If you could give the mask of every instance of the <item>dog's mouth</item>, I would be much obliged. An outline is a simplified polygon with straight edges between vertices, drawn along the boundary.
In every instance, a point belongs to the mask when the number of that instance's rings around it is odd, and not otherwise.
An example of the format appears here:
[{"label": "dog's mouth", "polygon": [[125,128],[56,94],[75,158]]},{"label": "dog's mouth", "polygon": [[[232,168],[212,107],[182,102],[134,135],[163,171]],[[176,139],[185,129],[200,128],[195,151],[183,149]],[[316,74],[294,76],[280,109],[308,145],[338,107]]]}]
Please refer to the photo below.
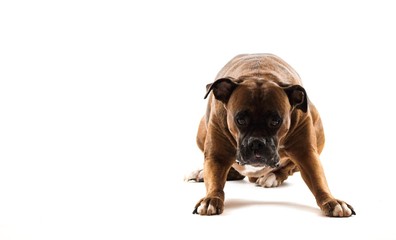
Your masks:
[{"label": "dog's mouth", "polygon": [[249,159],[247,160],[243,158],[239,159],[236,160],[236,163],[241,166],[249,166],[261,168],[266,167],[270,167],[275,169],[279,167],[280,165],[279,156],[277,155],[275,155],[269,159],[260,154],[253,154],[253,156]]},{"label": "dog's mouth", "polygon": [[264,156],[257,151],[256,152],[255,150],[253,155],[255,160],[258,161],[265,159],[264,158]]},{"label": "dog's mouth", "polygon": [[250,157],[246,157],[241,154],[241,152],[238,152],[237,158],[236,162],[241,166],[250,165],[250,166],[259,167],[264,167],[269,165],[266,163],[266,159],[265,155],[261,152],[257,150],[255,150],[251,153]]},{"label": "dog's mouth", "polygon": [[239,141],[238,146],[236,157],[238,159],[237,162],[240,166],[265,167],[277,168],[279,165],[280,159],[277,147],[277,142],[275,137],[245,137]]},{"label": "dog's mouth", "polygon": [[268,165],[264,163],[259,162],[249,163],[243,162],[239,160],[236,160],[237,164],[241,166],[245,166],[246,165],[254,167],[261,167],[259,168],[267,167]]}]

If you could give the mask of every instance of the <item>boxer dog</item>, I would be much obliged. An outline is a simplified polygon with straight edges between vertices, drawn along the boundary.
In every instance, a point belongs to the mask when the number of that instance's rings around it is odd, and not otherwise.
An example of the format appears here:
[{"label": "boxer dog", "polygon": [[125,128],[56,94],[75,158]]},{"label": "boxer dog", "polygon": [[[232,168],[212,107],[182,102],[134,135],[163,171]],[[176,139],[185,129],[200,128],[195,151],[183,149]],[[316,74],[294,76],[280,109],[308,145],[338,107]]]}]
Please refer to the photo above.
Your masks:
[{"label": "boxer dog", "polygon": [[310,101],[298,75],[295,70],[279,57],[269,54],[247,54],[236,56],[226,64],[218,74],[215,81],[207,86],[207,91],[205,98],[209,97],[206,113],[200,122],[197,137],[197,144],[204,154],[204,167],[188,176],[188,180],[204,181],[206,188],[206,196],[198,201],[193,213],[203,215],[214,215],[221,214],[224,209],[224,187],[227,180],[240,180],[247,176],[249,181],[263,187],[277,187],[296,171],[300,171],[303,179],[316,199],[317,203],[324,215],[334,217],[348,217],[355,214],[354,208],[345,202],[334,198],[330,192],[319,157],[324,146],[325,138],[322,124],[318,111]]}]

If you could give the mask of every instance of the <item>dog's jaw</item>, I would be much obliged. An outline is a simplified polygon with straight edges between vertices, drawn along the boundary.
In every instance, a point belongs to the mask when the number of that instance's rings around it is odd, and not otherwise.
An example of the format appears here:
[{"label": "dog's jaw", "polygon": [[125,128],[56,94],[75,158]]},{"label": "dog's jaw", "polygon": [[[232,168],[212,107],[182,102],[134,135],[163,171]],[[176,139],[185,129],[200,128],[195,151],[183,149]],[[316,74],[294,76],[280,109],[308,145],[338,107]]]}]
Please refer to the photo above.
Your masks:
[{"label": "dog's jaw", "polygon": [[234,163],[232,167],[236,170],[241,174],[248,177],[259,177],[268,173],[272,171],[273,169],[273,168],[266,166],[259,167],[255,167],[250,165],[241,165],[236,162],[237,163]]}]

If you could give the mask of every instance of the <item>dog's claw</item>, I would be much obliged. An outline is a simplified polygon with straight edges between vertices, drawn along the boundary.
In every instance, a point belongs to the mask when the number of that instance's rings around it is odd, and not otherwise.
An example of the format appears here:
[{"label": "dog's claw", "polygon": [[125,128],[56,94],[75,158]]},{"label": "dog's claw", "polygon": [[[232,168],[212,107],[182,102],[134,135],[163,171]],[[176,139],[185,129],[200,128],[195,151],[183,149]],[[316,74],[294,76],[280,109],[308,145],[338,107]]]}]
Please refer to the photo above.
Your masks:
[{"label": "dog's claw", "polygon": [[352,215],[356,215],[356,213],[352,206],[351,207],[348,203],[347,205],[350,209],[352,213]]},{"label": "dog's claw", "polygon": [[195,208],[193,212],[191,213],[194,214],[198,214],[198,213],[197,209],[199,208]]}]

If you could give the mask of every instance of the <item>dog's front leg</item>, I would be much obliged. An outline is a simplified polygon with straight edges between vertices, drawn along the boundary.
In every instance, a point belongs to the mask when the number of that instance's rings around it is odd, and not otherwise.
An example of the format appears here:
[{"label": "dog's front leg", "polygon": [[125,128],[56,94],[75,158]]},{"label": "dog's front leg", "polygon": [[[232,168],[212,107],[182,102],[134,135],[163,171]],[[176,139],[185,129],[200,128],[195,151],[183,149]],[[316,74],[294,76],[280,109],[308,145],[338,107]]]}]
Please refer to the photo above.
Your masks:
[{"label": "dog's front leg", "polygon": [[206,196],[197,203],[193,212],[194,214],[207,215],[217,215],[222,213],[224,209],[224,188],[228,172],[231,168],[232,162],[228,163],[212,157],[205,158],[204,167],[204,180],[206,188]]},{"label": "dog's front leg", "polygon": [[295,155],[296,163],[298,165],[301,172],[301,175],[307,185],[315,197],[318,205],[321,209],[324,215],[332,217],[348,217],[355,214],[353,207],[341,200],[335,198],[331,195],[325,176],[324,171],[319,159],[319,155],[314,151],[309,151],[304,154],[300,153]]}]

